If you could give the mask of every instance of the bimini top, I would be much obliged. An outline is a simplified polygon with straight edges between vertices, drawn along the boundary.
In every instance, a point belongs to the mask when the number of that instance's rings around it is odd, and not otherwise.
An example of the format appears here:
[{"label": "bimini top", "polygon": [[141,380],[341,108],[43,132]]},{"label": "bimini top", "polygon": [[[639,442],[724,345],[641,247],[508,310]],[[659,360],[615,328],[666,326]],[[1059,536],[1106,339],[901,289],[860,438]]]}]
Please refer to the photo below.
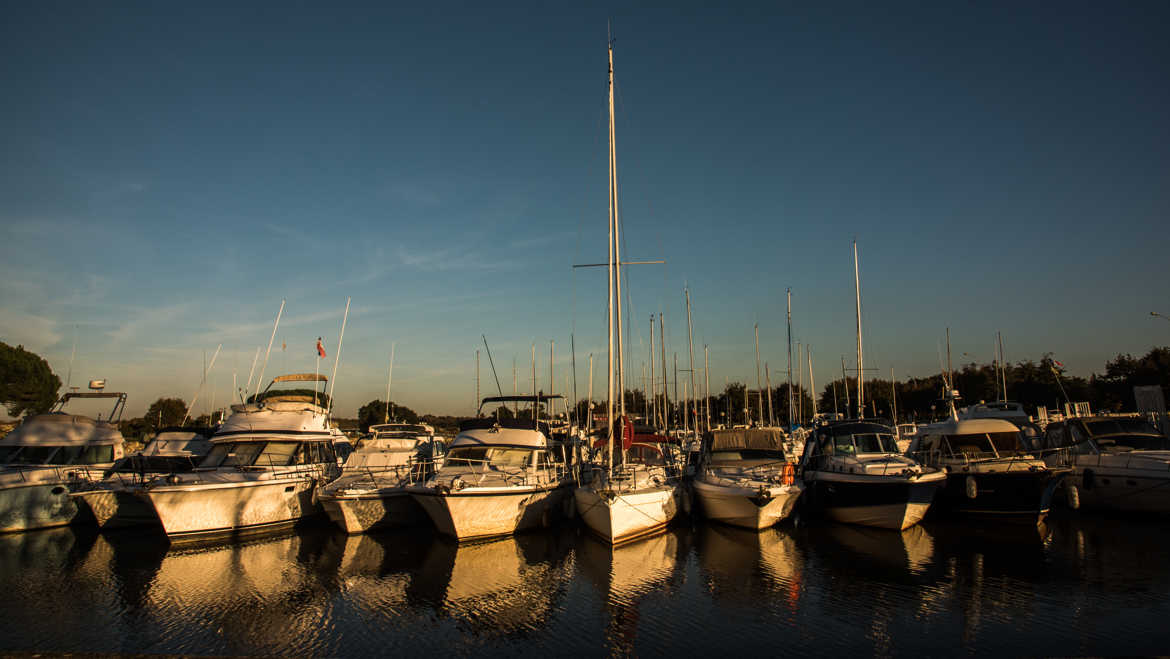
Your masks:
[{"label": "bimini top", "polygon": [[288,374],[275,377],[270,385],[273,384],[287,382],[327,382],[328,379],[325,375],[319,374],[300,373],[302,374]]},{"label": "bimini top", "polygon": [[754,449],[776,451],[783,451],[784,434],[782,430],[771,428],[737,428],[733,429],[714,430],[711,434],[710,450],[714,451]]},{"label": "bimini top", "polygon": [[530,447],[535,449],[547,448],[549,442],[546,436],[538,430],[494,427],[492,428],[474,428],[461,431],[452,442],[448,448],[475,446],[513,446]]},{"label": "bimini top", "polygon": [[0,446],[70,446],[98,444],[103,445],[120,445],[125,441],[117,426],[105,421],[97,421],[89,417],[58,412],[32,416],[0,440]]}]

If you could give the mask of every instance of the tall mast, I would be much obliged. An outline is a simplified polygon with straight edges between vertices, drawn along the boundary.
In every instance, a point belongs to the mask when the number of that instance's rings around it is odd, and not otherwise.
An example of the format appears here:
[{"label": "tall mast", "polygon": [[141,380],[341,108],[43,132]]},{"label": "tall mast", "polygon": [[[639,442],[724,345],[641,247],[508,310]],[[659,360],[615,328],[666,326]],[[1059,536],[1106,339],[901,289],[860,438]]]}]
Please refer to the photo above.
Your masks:
[{"label": "tall mast", "polygon": [[614,284],[615,269],[614,248],[614,191],[613,186],[614,170],[613,147],[613,61],[612,42],[608,46],[609,67],[608,72],[608,105],[610,124],[608,134],[608,151],[607,155],[608,171],[608,231],[607,330],[608,341],[607,356],[607,466],[612,469],[613,464],[614,426]]},{"label": "tall mast", "polygon": [[480,406],[481,397],[480,396],[480,352],[477,348],[476,352],[475,365],[475,409],[478,410]]},{"label": "tall mast", "polygon": [[[695,380],[693,340],[693,327],[691,315],[691,310],[689,292],[689,288],[684,287],[687,310],[688,334],[688,342],[690,358],[690,387],[692,398],[693,399],[695,391]],[[690,414],[690,405],[688,408],[688,414]],[[697,419],[697,411],[695,415]]]},{"label": "tall mast", "polygon": [[797,345],[797,424],[803,424],[803,394],[804,396],[802,381],[803,370],[802,359],[802,344],[798,340]]},{"label": "tall mast", "polygon": [[[550,362],[549,366],[550,374],[549,382],[550,390],[549,395],[551,396],[554,392],[555,385],[554,360],[555,340],[550,339]],[[549,417],[551,420],[554,416],[553,411],[554,400],[550,398],[549,401]]]},{"label": "tall mast", "polygon": [[586,412],[587,417],[586,426],[587,432],[591,433],[593,422],[593,410],[592,406],[593,394],[593,356],[591,352],[589,355],[589,368],[588,391],[588,398]]},{"label": "tall mast", "polygon": [[679,384],[677,373],[678,373],[677,364],[677,352],[673,352],[673,364],[674,386],[674,398],[677,406],[681,401],[678,390]]},{"label": "tall mast", "polygon": [[709,378],[709,361],[708,346],[704,344],[704,390],[705,394],[704,398],[705,406],[705,430],[710,432],[710,401]]},{"label": "tall mast", "polygon": [[896,428],[898,422],[897,417],[896,394],[896,388],[894,378],[894,368],[891,366],[891,397],[893,422]]},{"label": "tall mast", "polygon": [[538,423],[539,413],[539,399],[537,387],[537,376],[535,356],[535,342],[533,342],[531,349],[532,392],[533,394],[533,407],[532,412],[534,424],[533,429],[539,429]]},{"label": "tall mast", "polygon": [[845,361],[842,354],[841,358],[842,380],[846,398],[846,414],[848,414],[851,408],[851,404],[849,390],[847,380]]},{"label": "tall mast", "polygon": [[614,99],[612,41],[609,47],[610,68],[609,91],[609,122],[611,177],[613,240],[615,275],[615,289],[616,329],[618,345],[617,362],[619,397],[619,409],[623,422],[626,415],[624,369],[625,363],[622,312],[622,264],[620,247],[621,245],[618,194],[616,155],[616,143]]},{"label": "tall mast", "polygon": [[663,384],[662,393],[662,403],[661,407],[663,417],[664,429],[669,432],[669,409],[667,391],[667,381],[665,354],[664,331],[662,314],[660,311],[659,316],[659,333],[661,357],[661,368]]},{"label": "tall mast", "polygon": [[1002,383],[1003,399],[1001,400],[1008,401],[1006,378],[1006,363],[1004,362],[1004,358],[1001,332],[997,332],[998,354],[999,360],[998,358]]},{"label": "tall mast", "polygon": [[[578,403],[577,376],[575,369],[575,337],[571,332],[571,363],[573,398],[573,417],[575,417],[576,426],[580,428],[581,426],[579,417],[576,412]],[[568,393],[566,389],[566,394]]]},{"label": "tall mast", "polygon": [[793,423],[793,408],[792,355],[791,304],[791,288],[786,289],[787,305],[787,330],[788,364],[787,374],[788,384],[788,402],[787,419],[788,429],[791,430]]},{"label": "tall mast", "polygon": [[765,369],[765,383],[767,392],[768,404],[768,425],[773,428],[775,424],[773,409],[773,403],[771,394],[770,374],[767,361],[764,365]]},{"label": "tall mast", "polygon": [[811,398],[813,406],[812,410],[814,419],[816,418],[818,413],[817,406],[817,400],[813,372],[812,367],[811,346],[806,346],[806,352],[808,363],[808,367],[810,378],[810,384]]},{"label": "tall mast", "polygon": [[759,338],[758,323],[754,324],[755,346],[757,373],[757,389],[760,395],[758,397],[758,418],[762,426],[764,421],[763,412],[763,400],[762,396],[763,390],[763,385],[761,379],[761,366],[759,348]]},{"label": "tall mast", "polygon": [[856,239],[853,242],[853,249],[855,276],[856,319],[857,339],[857,378],[858,418],[864,418],[863,358],[862,337],[862,327],[860,311],[860,298],[859,275],[857,244]]},{"label": "tall mast", "polygon": [[655,360],[654,349],[654,315],[650,314],[649,351],[649,388],[651,408],[651,424],[657,427],[658,421],[656,391],[655,372],[654,364]]}]

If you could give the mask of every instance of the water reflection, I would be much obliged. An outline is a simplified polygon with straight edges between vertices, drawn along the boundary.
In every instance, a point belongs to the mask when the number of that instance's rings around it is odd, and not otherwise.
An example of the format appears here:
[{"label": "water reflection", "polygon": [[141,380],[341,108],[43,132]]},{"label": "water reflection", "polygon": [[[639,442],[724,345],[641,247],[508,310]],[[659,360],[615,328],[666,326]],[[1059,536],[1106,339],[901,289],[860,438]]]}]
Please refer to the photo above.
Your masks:
[{"label": "water reflection", "polygon": [[324,526],[246,542],[176,547],[157,534],[122,533],[103,536],[67,528],[0,536],[0,650],[345,656],[443,651],[459,654],[649,654],[722,652],[732,645],[785,652],[905,654],[942,648],[984,654],[1150,654],[1170,645],[1170,631],[1160,622],[1170,614],[1170,571],[1162,559],[1170,530],[1156,520],[1055,515],[1047,527],[996,530],[983,525],[931,523],[902,533],[829,524],[771,529],[759,533],[711,524],[685,527],[614,549],[574,527],[461,546],[419,529],[396,530],[377,535],[349,536]]},{"label": "water reflection", "polygon": [[[642,626],[644,605],[649,598],[666,598],[678,592],[682,582],[681,565],[688,550],[689,533],[679,528],[673,528],[654,536],[614,547],[585,535],[577,545],[578,566],[593,586],[602,603],[607,644],[612,654],[633,654]],[[650,615],[651,625],[661,626],[663,622]]]}]

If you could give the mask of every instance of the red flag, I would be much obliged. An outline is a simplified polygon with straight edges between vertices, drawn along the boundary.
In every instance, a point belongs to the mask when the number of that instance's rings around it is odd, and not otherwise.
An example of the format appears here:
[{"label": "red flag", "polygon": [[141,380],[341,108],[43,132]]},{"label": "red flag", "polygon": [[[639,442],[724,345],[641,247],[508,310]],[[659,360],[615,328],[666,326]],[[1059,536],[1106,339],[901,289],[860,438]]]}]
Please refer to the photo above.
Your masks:
[{"label": "red flag", "polygon": [[326,352],[323,346],[321,338],[319,337],[316,345],[316,349],[320,358],[326,358]]},{"label": "red flag", "polygon": [[1057,361],[1054,360],[1055,365],[1059,367],[1063,368],[1064,366],[1061,362]]}]

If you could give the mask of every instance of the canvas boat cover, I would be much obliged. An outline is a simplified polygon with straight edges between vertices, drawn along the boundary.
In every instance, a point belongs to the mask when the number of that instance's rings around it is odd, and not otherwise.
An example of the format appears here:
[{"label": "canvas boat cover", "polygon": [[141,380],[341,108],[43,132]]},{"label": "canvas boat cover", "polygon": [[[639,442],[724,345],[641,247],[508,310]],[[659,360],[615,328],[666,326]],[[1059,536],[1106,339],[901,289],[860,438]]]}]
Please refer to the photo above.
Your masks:
[{"label": "canvas boat cover", "polygon": [[785,436],[782,430],[777,428],[736,428],[711,431],[711,451],[752,449],[782,451]]}]

